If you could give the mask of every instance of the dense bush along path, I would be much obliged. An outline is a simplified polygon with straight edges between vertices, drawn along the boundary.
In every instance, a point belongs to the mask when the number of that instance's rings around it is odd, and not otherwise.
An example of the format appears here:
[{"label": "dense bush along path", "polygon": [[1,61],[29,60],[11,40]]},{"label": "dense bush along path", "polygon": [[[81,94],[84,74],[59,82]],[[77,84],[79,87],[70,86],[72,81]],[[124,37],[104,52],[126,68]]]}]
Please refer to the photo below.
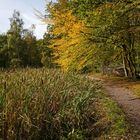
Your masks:
[{"label": "dense bush along path", "polygon": [[95,80],[96,80],[100,81],[103,86],[103,87],[107,92],[112,99],[115,100],[122,109],[126,115],[127,118],[129,123],[130,123],[131,127],[133,131],[133,132],[137,134],[140,140],[140,99],[135,97],[132,92],[128,89],[124,87],[123,86],[118,84],[114,84],[114,82],[109,81],[97,78],[91,77],[89,78],[91,78]]}]

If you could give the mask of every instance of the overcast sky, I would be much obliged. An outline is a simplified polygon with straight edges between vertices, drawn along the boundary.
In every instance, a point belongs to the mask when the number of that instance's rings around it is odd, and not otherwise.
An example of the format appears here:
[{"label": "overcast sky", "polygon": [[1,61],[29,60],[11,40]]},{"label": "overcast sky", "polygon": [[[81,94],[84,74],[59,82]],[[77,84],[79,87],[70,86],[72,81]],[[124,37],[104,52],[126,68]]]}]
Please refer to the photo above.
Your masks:
[{"label": "overcast sky", "polygon": [[6,32],[9,28],[9,23],[10,25],[9,18],[12,16],[14,9],[21,12],[21,16],[23,19],[25,24],[24,26],[25,28],[29,28],[32,24],[35,24],[36,26],[35,34],[37,37],[38,38],[42,38],[43,35],[46,30],[46,25],[43,24],[35,15],[35,10],[33,9],[36,9],[42,12],[42,13],[46,13],[44,12],[45,10],[46,0],[0,0],[0,33]]}]

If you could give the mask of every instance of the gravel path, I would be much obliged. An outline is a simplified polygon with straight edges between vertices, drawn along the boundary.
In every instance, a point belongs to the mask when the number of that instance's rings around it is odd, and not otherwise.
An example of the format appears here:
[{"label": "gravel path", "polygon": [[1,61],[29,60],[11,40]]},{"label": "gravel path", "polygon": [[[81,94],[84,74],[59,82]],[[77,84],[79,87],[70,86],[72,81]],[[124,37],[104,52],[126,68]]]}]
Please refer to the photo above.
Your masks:
[{"label": "gravel path", "polygon": [[111,97],[114,101],[115,100],[122,109],[126,115],[128,121],[131,127],[129,128],[134,131],[132,132],[135,136],[136,134],[138,138],[136,138],[136,140],[140,140],[140,99],[135,97],[132,92],[131,90],[130,92],[130,90],[126,88],[121,86],[122,85],[116,85],[110,81],[106,81],[101,79],[90,77],[91,78],[95,80],[97,80],[101,82],[103,86],[103,87]]}]

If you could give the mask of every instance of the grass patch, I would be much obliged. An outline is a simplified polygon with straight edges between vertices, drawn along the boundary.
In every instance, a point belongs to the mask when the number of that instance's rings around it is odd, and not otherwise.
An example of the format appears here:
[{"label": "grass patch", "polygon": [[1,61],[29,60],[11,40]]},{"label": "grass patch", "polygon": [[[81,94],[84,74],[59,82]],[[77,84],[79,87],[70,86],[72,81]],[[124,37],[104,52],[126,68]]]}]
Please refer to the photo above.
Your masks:
[{"label": "grass patch", "polygon": [[[113,139],[114,138],[121,139],[125,138],[125,135],[124,135],[128,130],[128,124],[127,124],[125,116],[122,110],[119,108],[117,103],[111,99],[110,98],[110,97],[103,93],[104,92],[106,91],[102,91],[102,92],[98,93],[96,97],[97,98],[99,98],[98,102],[98,106],[96,106],[97,112],[97,114],[100,114],[103,118],[98,122],[96,123],[99,123],[102,127],[102,129],[104,129],[104,134],[103,132],[100,138],[107,139],[111,139],[109,138]],[[105,129],[103,128],[105,127]]]},{"label": "grass patch", "polygon": [[76,140],[97,139],[111,137],[122,137],[125,133],[127,131],[127,127],[123,113],[117,106],[114,102],[111,101],[108,97],[103,94],[100,87],[96,82],[89,80],[85,77],[78,76],[74,74],[64,73],[58,70],[36,69],[22,69],[24,70],[8,71],[10,72],[5,71],[0,73],[0,138],[6,140],[22,140],[26,139],[31,140],[58,140],[56,139],[65,140]]},{"label": "grass patch", "polygon": [[136,96],[140,98],[140,84],[137,84],[130,86],[131,89]]}]

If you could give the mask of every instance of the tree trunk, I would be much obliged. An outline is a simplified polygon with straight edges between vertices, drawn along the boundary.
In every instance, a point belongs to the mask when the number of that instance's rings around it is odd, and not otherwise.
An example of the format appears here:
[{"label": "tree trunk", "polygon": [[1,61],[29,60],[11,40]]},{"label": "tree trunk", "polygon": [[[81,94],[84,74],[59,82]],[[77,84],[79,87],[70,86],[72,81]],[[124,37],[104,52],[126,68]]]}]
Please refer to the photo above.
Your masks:
[{"label": "tree trunk", "polygon": [[127,45],[123,45],[122,48],[123,46],[123,56],[122,54],[124,63],[124,67],[126,74],[126,76],[130,78],[135,80],[136,78],[136,69],[134,60],[135,58],[133,56],[133,52],[131,48],[131,51]]},{"label": "tree trunk", "polygon": [[124,55],[122,55],[123,63],[123,65],[125,77],[128,77],[128,72],[126,66]]}]

